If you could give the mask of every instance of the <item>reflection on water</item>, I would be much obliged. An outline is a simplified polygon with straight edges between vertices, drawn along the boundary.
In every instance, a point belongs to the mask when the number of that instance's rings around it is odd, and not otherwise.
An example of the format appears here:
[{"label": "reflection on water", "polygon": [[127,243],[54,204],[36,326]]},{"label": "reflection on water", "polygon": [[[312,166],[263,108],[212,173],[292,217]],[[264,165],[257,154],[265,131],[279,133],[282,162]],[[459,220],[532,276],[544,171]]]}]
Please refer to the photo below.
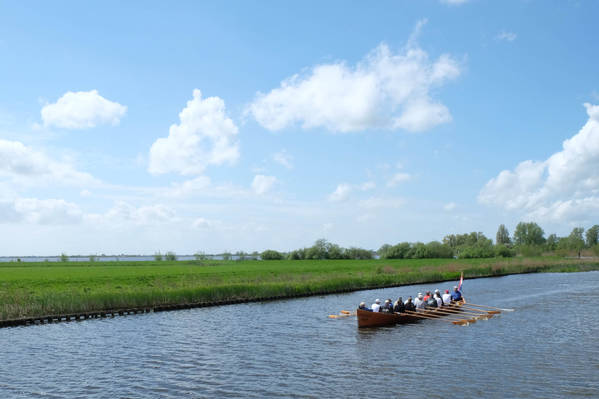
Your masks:
[{"label": "reflection on water", "polygon": [[357,330],[355,318],[330,320],[326,316],[342,309],[352,309],[362,300],[404,297],[435,288],[447,288],[453,284],[411,286],[327,296],[129,316],[119,318],[1,329],[0,397],[29,397],[52,398],[75,397],[102,398],[125,397],[415,397],[419,398],[478,397],[517,398],[599,397],[599,313],[596,307],[599,297],[599,272],[525,275],[464,281],[464,293],[472,302],[517,309],[465,327],[434,320],[408,325]]}]

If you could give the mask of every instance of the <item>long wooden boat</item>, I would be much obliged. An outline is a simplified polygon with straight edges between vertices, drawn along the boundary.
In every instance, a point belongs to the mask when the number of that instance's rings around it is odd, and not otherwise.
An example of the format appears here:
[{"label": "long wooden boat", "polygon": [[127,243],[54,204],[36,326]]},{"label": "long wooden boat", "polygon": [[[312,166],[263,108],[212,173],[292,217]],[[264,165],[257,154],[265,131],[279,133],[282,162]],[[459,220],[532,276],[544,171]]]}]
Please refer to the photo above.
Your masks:
[{"label": "long wooden boat", "polygon": [[[374,312],[365,310],[357,309],[358,328],[369,327],[374,327],[398,324],[412,323],[425,319],[405,313],[392,313]],[[422,312],[422,314],[431,317],[442,317],[448,315],[444,313],[438,312],[434,310],[427,310]],[[450,309],[457,311],[461,311],[460,307],[463,303],[458,303],[453,305]]]}]

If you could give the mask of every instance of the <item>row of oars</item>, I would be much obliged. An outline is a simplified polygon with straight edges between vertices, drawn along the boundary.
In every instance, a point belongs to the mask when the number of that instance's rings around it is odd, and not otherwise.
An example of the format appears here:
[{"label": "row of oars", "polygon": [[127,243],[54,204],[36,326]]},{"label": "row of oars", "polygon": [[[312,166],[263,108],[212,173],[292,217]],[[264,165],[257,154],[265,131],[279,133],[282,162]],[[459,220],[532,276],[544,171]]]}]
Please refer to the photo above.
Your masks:
[{"label": "row of oars", "polygon": [[[514,311],[514,309],[505,309],[489,306],[470,303],[463,303],[460,305],[450,305],[439,308],[420,311],[405,311],[405,313],[423,319],[437,319],[457,325],[468,325],[479,320],[486,320],[503,311],[507,312]],[[341,310],[339,315],[329,315],[329,318],[342,318],[355,315],[356,313],[345,310]]]},{"label": "row of oars", "polygon": [[489,311],[482,310],[473,306],[468,308],[466,305],[456,306],[451,305],[445,307],[434,309],[414,312],[412,311],[406,311],[406,313],[415,317],[426,319],[437,319],[457,325],[467,325],[475,322],[478,320],[486,320],[493,317],[496,314],[500,313],[500,311],[493,310]]}]

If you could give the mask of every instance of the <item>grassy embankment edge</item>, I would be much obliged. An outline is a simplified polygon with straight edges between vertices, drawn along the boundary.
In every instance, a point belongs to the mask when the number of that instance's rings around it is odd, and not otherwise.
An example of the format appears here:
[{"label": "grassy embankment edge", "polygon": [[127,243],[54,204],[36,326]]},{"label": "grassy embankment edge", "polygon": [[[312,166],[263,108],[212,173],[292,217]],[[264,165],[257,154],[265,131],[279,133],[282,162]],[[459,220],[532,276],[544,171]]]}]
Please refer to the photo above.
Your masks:
[{"label": "grassy embankment edge", "polygon": [[[470,260],[398,260],[338,261],[258,261],[236,262],[212,261],[207,264],[196,262],[145,262],[105,264],[87,262],[63,264],[10,264],[0,266],[0,321],[68,314],[136,308],[150,308],[163,311],[176,306],[195,307],[329,294],[416,284],[456,281],[462,271],[465,278],[499,277],[514,274],[548,272],[574,272],[599,270],[599,259],[584,260],[556,258],[498,258]],[[18,271],[10,282],[3,282],[3,271]],[[47,272],[38,279],[33,273],[40,270]],[[94,276],[95,270],[101,270],[105,274]],[[124,270],[140,272],[136,274],[126,274]],[[74,278],[62,277],[74,274],[80,275]]]}]

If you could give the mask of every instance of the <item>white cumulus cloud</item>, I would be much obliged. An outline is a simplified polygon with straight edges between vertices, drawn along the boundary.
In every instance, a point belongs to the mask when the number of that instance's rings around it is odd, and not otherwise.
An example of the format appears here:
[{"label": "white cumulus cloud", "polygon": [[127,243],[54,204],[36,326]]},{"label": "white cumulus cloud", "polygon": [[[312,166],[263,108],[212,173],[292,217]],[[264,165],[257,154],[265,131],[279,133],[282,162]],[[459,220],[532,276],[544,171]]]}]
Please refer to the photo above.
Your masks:
[{"label": "white cumulus cloud", "polygon": [[24,223],[48,225],[56,225],[75,224],[82,221],[84,215],[79,206],[61,199],[16,198],[12,200],[0,202],[0,223]]},{"label": "white cumulus cloud", "polygon": [[532,217],[557,221],[582,221],[599,216],[599,106],[586,103],[585,105],[589,119],[578,133],[563,142],[563,149],[543,161],[526,160],[517,165],[514,170],[505,170],[485,184],[478,197],[481,203],[498,206],[510,210],[522,210]]},{"label": "white cumulus cloud", "polygon": [[276,177],[272,176],[268,176],[259,174],[255,176],[253,180],[251,185],[253,190],[256,194],[260,195],[264,194],[270,190],[277,181]]},{"label": "white cumulus cloud", "polygon": [[150,150],[149,171],[153,174],[161,174],[173,172],[185,175],[200,175],[208,165],[216,165],[235,162],[239,156],[239,148],[237,140],[238,129],[235,124],[226,114],[224,101],[218,97],[210,97],[203,99],[200,90],[196,89],[193,92],[193,97],[179,115],[180,123],[170,126],[168,137],[159,139],[154,142]]},{"label": "white cumulus cloud", "polygon": [[20,185],[46,185],[51,183],[63,185],[81,186],[91,184],[98,184],[97,180],[87,173],[77,171],[74,166],[67,162],[57,161],[51,158],[44,153],[25,145],[18,141],[12,141],[0,139],[0,177],[5,177]]},{"label": "white cumulus cloud", "polygon": [[451,211],[455,209],[457,205],[456,203],[452,202],[451,202],[444,205],[443,208],[446,211]]},{"label": "white cumulus cloud", "polygon": [[511,42],[515,40],[517,38],[517,34],[513,32],[505,31],[501,31],[498,35],[497,33],[496,39],[502,41],[507,41]]},{"label": "white cumulus cloud", "polygon": [[354,185],[346,183],[341,183],[336,187],[335,191],[328,196],[328,200],[332,202],[338,202],[346,200],[350,195],[353,192],[357,190],[362,191],[368,191],[374,189],[376,186],[375,182],[369,181],[358,185]]},{"label": "white cumulus cloud", "polygon": [[389,187],[393,187],[399,184],[400,183],[407,181],[411,179],[411,175],[407,173],[403,172],[397,172],[399,173],[395,173],[387,183],[388,188]]},{"label": "white cumulus cloud", "polygon": [[[460,64],[450,55],[444,54],[434,60],[430,59],[427,53],[415,45],[412,38],[406,47],[396,54],[385,44],[381,44],[354,66],[342,61],[314,66],[306,75],[296,74],[282,81],[280,86],[265,94],[259,92],[248,110],[258,123],[270,130],[279,130],[298,123],[304,128],[322,127],[334,132],[350,132],[373,128],[400,129],[411,131],[423,131],[451,120],[450,112],[444,104],[432,98],[431,90],[460,75]],[[417,30],[423,25],[419,22]]]},{"label": "white cumulus cloud", "polygon": [[211,220],[201,217],[197,218],[197,220],[196,218],[192,224],[194,228],[208,230],[213,229],[221,225],[220,221]]},{"label": "white cumulus cloud", "polygon": [[293,164],[292,162],[293,158],[287,151],[283,149],[273,155],[273,160],[288,169],[292,169],[293,168]]},{"label": "white cumulus cloud", "polygon": [[75,129],[79,129],[92,128],[98,125],[107,124],[118,125],[121,119],[127,111],[127,107],[115,102],[108,100],[100,95],[96,89],[91,91],[67,92],[54,103],[45,105],[41,111],[41,116],[45,126],[55,126],[60,128]]},{"label": "white cumulus cloud", "polygon": [[161,204],[149,205],[137,207],[124,201],[117,201],[112,208],[102,215],[90,215],[90,219],[106,223],[127,225],[131,223],[137,225],[153,225],[166,223],[176,221],[176,216],[175,211],[169,207]]}]

